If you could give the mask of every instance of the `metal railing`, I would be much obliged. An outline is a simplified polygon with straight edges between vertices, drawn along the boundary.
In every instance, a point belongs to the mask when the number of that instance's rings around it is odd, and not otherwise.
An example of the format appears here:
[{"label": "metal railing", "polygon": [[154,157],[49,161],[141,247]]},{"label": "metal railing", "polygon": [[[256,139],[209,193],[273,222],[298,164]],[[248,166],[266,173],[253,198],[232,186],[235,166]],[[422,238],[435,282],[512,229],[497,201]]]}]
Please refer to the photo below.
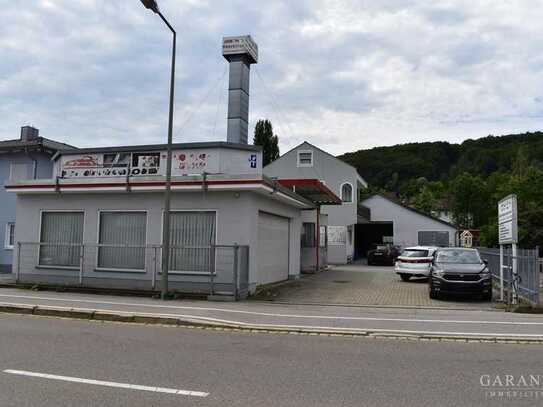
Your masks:
[{"label": "metal railing", "polygon": [[[18,242],[14,271],[17,282],[110,289],[122,289],[156,291],[160,290],[162,250],[161,245],[122,245]],[[247,298],[249,291],[249,247],[241,245],[211,245],[207,246],[170,246],[170,255],[169,288],[173,292],[214,295],[225,295],[240,299]]]},{"label": "metal railing", "polygon": [[[535,306],[540,305],[541,274],[540,261],[538,257],[539,249],[517,249],[517,255],[513,256],[511,248],[504,248],[503,255],[503,288],[504,296],[503,300],[506,304],[510,305],[515,303],[515,296]],[[496,249],[480,248],[479,251],[482,258],[488,261],[488,266],[494,281],[500,288],[502,283],[500,269],[500,249]],[[513,264],[516,262],[517,268],[517,275],[513,275]]]}]

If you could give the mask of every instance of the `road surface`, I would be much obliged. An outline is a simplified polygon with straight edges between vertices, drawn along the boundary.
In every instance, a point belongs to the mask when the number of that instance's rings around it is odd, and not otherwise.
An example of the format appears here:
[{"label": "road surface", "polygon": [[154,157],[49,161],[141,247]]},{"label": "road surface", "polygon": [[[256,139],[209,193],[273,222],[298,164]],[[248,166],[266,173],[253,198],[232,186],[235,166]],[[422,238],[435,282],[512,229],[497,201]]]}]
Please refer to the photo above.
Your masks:
[{"label": "road surface", "polygon": [[218,331],[161,326],[74,320],[46,317],[0,314],[0,405],[4,407],[141,406],[365,406],[453,406],[540,405],[542,399],[516,397],[511,400],[493,399],[480,384],[481,375],[542,375],[541,345],[408,341],[380,339]]},{"label": "road surface", "polygon": [[314,328],[357,332],[435,335],[455,335],[474,338],[483,337],[526,338],[543,341],[543,319],[542,315],[508,313],[501,311],[484,311],[448,309],[392,308],[348,307],[277,304],[250,302],[228,303],[216,303],[200,301],[172,301],[166,302],[145,298],[111,296],[75,293],[61,293],[11,289],[0,289],[0,304],[15,306],[24,305],[122,313],[163,316],[203,322],[231,324],[243,326],[270,328],[277,327],[285,329],[292,328],[309,329]]}]

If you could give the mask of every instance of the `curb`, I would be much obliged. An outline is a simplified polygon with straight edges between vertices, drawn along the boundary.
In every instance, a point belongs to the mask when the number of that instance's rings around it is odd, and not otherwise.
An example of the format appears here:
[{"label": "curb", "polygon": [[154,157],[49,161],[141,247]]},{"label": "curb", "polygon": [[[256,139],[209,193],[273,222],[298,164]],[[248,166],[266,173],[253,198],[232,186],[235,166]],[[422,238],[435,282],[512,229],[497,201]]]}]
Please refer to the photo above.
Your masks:
[{"label": "curb", "polygon": [[534,344],[543,345],[543,338],[525,337],[455,335],[419,333],[411,333],[388,331],[359,330],[346,328],[333,329],[271,326],[263,326],[248,324],[220,323],[209,321],[204,322],[194,319],[153,315],[136,314],[128,312],[112,312],[62,307],[24,305],[10,305],[0,304],[0,313],[42,316],[110,322],[147,324],[228,331],[318,336],[354,337],[409,340],[415,341],[452,342],[477,343],[485,343]]}]

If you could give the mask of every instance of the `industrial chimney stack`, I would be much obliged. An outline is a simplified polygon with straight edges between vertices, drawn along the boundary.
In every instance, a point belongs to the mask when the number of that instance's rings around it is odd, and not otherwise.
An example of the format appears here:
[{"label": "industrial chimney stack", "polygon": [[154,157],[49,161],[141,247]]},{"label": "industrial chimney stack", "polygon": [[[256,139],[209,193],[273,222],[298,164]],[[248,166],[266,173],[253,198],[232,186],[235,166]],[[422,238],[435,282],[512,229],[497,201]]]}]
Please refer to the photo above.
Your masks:
[{"label": "industrial chimney stack", "polygon": [[229,61],[229,83],[227,142],[247,144],[248,140],[249,89],[250,79],[250,65],[258,62],[258,45],[252,40],[251,36],[223,37],[223,57]]}]

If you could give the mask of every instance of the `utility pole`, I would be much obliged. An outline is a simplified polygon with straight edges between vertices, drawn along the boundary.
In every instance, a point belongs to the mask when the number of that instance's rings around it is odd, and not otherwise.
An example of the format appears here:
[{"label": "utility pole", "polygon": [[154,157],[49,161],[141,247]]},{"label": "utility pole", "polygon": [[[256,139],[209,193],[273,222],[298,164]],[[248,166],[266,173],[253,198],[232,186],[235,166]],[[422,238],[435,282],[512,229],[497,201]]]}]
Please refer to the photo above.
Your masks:
[{"label": "utility pole", "polygon": [[168,278],[170,254],[170,219],[171,197],[172,150],[173,117],[174,101],[175,79],[176,43],[176,32],[160,11],[156,0],[141,0],[142,4],[148,9],[159,15],[173,35],[170,88],[169,113],[167,148],[166,175],[164,201],[163,230],[162,244],[161,281],[161,298],[164,300],[168,298]]}]

